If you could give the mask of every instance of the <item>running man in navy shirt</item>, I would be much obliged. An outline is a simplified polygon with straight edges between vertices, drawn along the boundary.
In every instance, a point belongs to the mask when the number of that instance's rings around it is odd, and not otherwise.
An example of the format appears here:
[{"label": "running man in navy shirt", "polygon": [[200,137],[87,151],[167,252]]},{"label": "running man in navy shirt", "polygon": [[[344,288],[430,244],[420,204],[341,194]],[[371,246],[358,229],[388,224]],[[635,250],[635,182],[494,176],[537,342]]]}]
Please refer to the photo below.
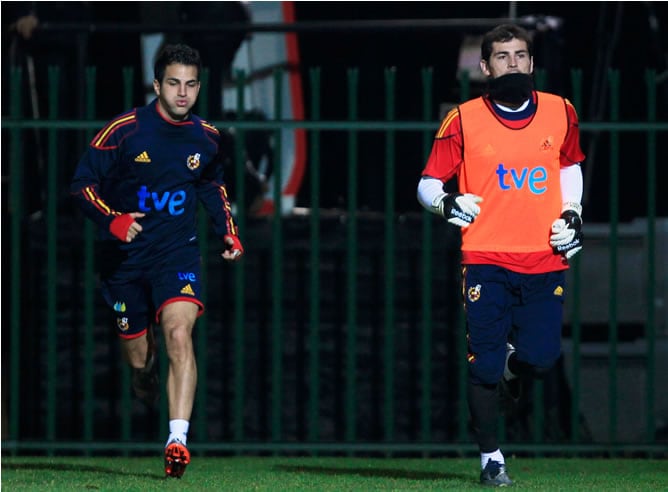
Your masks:
[{"label": "running man in navy shirt", "polygon": [[196,212],[200,201],[213,222],[214,230],[224,244],[223,259],[230,261],[238,261],[244,252],[233,217],[222,175],[220,135],[216,128],[191,112],[199,94],[201,61],[197,51],[185,45],[168,45],[158,55],[154,68],[154,88],[157,98],[147,106],[135,108],[112,119],[94,138],[79,163],[72,180],[71,191],[78,206],[99,228],[98,249],[102,295],[112,310],[124,357],[133,369],[133,387],[138,397],[152,405],[159,395],[153,326],[161,324],[169,365],[167,388],[170,433],[165,448],[165,474],[180,478],[191,458],[186,443],[197,383],[197,370],[192,338],[195,321],[205,308],[201,300],[200,254],[196,226]]}]

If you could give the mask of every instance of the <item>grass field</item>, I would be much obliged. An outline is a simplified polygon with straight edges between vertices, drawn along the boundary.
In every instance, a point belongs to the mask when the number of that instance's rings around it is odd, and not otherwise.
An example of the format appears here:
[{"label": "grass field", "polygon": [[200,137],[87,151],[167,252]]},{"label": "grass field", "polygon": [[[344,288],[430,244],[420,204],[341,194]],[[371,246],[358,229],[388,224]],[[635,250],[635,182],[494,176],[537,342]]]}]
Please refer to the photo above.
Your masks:
[{"label": "grass field", "polygon": [[[479,459],[475,458],[417,459],[278,457],[194,457],[182,479],[164,479],[161,458],[92,457],[8,457],[2,457],[2,489],[7,491],[82,490],[127,491],[202,490],[233,491],[333,491],[478,490]],[[603,459],[511,458],[506,461],[517,490],[574,491],[668,491],[668,461],[644,459]]]}]

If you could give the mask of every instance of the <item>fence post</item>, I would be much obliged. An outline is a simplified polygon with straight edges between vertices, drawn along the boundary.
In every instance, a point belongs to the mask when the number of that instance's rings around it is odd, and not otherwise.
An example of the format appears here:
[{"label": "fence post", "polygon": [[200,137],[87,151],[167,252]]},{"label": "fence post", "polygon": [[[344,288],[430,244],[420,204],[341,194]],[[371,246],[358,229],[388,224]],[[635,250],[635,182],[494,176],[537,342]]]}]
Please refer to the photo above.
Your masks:
[{"label": "fence post", "polygon": [[[18,441],[21,409],[21,380],[20,376],[21,372],[21,333],[22,275],[21,268],[23,245],[22,237],[23,233],[22,223],[23,211],[23,143],[21,137],[21,129],[13,127],[10,131],[11,144],[10,151],[9,193],[9,207],[11,230],[11,284],[13,293],[11,297],[10,318],[11,347],[10,355],[9,430],[9,438],[14,441]],[[10,116],[14,119],[19,119],[23,117],[23,92],[22,87],[23,75],[22,68],[13,65],[10,70],[11,80],[11,93],[15,95],[10,99]]]},{"label": "fence post", "polygon": [[[246,378],[245,373],[245,288],[245,276],[244,261],[236,264],[234,270],[234,387],[233,416],[233,430],[234,440],[240,443],[244,438],[244,418]],[[236,140],[234,161],[235,171],[236,205],[235,218],[240,234],[244,234],[246,214],[245,206],[244,155],[243,143],[244,139],[244,131],[240,128],[235,135]],[[236,73],[237,108],[236,116],[239,121],[243,119],[245,104],[245,72],[239,69]]]},{"label": "fence post", "polygon": [[[611,443],[616,442],[617,432],[617,383],[618,345],[618,312],[617,308],[618,300],[618,231],[619,209],[618,191],[619,175],[619,131],[612,129],[610,139],[610,239],[610,276],[609,323],[609,354],[610,359],[609,368],[609,438]],[[615,70],[609,70],[608,75],[610,87],[610,118],[612,122],[619,122],[619,72]]]},{"label": "fence post", "polygon": [[[131,371],[129,365],[121,358],[119,359],[120,373],[120,389],[121,393],[120,398],[121,404],[121,408],[131,408],[132,404],[131,379]],[[133,87],[134,67],[128,66],[123,68],[122,74],[123,76],[123,108],[130,108],[133,104],[133,99],[132,95]],[[121,412],[120,416],[121,424],[121,440],[125,442],[131,441],[132,412]],[[124,450],[124,455],[127,456],[128,452]]]},{"label": "fence post", "polygon": [[[315,443],[319,438],[320,367],[320,246],[320,130],[313,130],[311,134],[310,164],[311,176],[310,185],[311,197],[310,220],[310,265],[309,332],[308,349],[309,359],[308,364],[310,377],[309,382],[308,423],[308,440]],[[311,85],[311,121],[320,121],[320,68],[309,70]]]},{"label": "fence post", "polygon": [[[656,234],[655,230],[656,210],[656,188],[657,138],[656,131],[648,130],[647,137],[647,253],[647,315],[645,333],[647,344],[647,392],[646,396],[647,414],[647,442],[654,442],[656,438],[655,433],[655,378],[656,312]],[[656,114],[657,102],[656,98],[657,82],[655,71],[648,69],[645,74],[648,110],[647,120],[650,124],[656,121]]]},{"label": "fence post", "polygon": [[[421,386],[422,390],[420,420],[421,418],[420,432],[422,443],[431,441],[432,427],[431,423],[432,387],[432,351],[433,317],[432,300],[433,267],[432,263],[433,245],[433,214],[425,209],[422,209],[422,289],[421,305],[422,319],[421,342]],[[433,71],[431,67],[421,69],[423,98],[422,119],[427,122],[432,120]],[[427,161],[433,140],[433,132],[427,130],[423,132],[423,163]]]},{"label": "fence post", "polygon": [[[571,442],[576,443],[579,441],[580,418],[580,394],[581,388],[580,381],[581,344],[580,294],[581,290],[580,265],[582,254],[578,254],[573,259],[571,267],[573,284],[568,290],[573,300],[573,304],[571,320],[572,356],[573,364],[572,371],[571,412],[570,418],[571,434]],[[580,103],[582,99],[582,70],[571,70],[571,76],[573,91],[573,102],[576,110],[580,107]]]},{"label": "fence post", "polygon": [[[271,416],[272,422],[271,429],[272,439],[275,443],[280,440],[283,434],[282,419],[283,397],[283,359],[284,347],[282,302],[284,297],[282,293],[283,289],[283,265],[282,258],[284,249],[282,227],[282,202],[281,191],[282,187],[281,164],[281,139],[283,130],[279,128],[275,133],[274,164],[272,169],[273,179],[273,185],[274,213],[272,227],[272,330],[272,397]],[[274,120],[282,120],[282,83],[283,70],[277,69],[274,73]]]},{"label": "fence post", "polygon": [[[395,352],[396,329],[395,310],[395,279],[396,265],[395,257],[396,245],[395,218],[395,130],[386,130],[385,211],[385,297],[384,376],[384,384],[385,406],[384,415],[385,441],[393,441],[395,434],[395,381],[396,361]],[[395,100],[396,68],[392,67],[385,70],[385,94],[386,120],[392,122],[395,118]]]},{"label": "fence post", "polygon": [[[47,440],[52,441],[56,440],[57,400],[58,375],[57,358],[57,347],[58,343],[57,334],[57,256],[58,252],[57,243],[57,229],[58,161],[58,151],[57,130],[51,127],[48,131],[47,203],[46,212],[47,240],[47,257],[46,286],[47,291],[46,308],[47,313],[46,334],[47,353],[46,402],[47,409],[46,424],[46,434]],[[51,121],[58,118],[58,111],[60,75],[60,66],[48,66],[49,97],[49,109],[48,116]],[[92,354],[85,354],[89,358]],[[49,455],[53,455],[50,450]]]},{"label": "fence post", "polygon": [[[345,439],[348,443],[356,441],[357,429],[357,396],[356,392],[357,340],[357,263],[358,255],[357,232],[357,191],[358,187],[357,170],[358,132],[351,129],[348,133],[348,193],[346,263],[346,341],[345,374]],[[351,68],[347,70],[348,92],[348,118],[350,122],[356,121],[358,116],[358,90],[359,68]]]},{"label": "fence post", "polygon": [[[84,438],[88,443],[94,440],[93,432],[94,412],[94,367],[92,357],[94,353],[94,329],[95,323],[94,300],[96,293],[95,269],[94,265],[95,227],[91,220],[84,219],[83,224],[84,241],[83,296],[84,308],[83,339],[84,351],[86,355],[83,359],[83,388],[84,404],[83,412]],[[95,115],[96,107],[96,93],[95,89],[96,67],[86,67],[85,78],[86,119],[93,120]],[[86,136],[88,141],[92,140],[94,134],[93,130],[88,130]]]}]

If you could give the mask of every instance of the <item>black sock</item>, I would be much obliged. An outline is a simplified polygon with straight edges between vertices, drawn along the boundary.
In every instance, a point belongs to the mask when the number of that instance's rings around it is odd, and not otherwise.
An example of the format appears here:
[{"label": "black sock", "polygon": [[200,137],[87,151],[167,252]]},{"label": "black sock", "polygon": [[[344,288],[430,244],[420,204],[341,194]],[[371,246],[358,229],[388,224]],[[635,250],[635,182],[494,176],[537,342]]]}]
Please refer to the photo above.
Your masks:
[{"label": "black sock", "polygon": [[491,453],[499,448],[497,437],[497,433],[499,410],[499,401],[497,389],[497,385],[483,385],[473,384],[469,380],[467,390],[468,396],[469,408],[480,451],[484,453]]}]

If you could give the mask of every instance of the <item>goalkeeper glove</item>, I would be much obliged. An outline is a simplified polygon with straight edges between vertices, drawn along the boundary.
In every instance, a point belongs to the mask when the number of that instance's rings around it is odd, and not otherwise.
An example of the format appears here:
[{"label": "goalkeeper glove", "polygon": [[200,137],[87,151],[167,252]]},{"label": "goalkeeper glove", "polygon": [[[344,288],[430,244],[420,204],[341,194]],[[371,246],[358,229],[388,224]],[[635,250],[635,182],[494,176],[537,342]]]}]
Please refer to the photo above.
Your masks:
[{"label": "goalkeeper glove", "polygon": [[443,217],[450,223],[460,227],[468,227],[475,219],[480,212],[480,208],[477,204],[483,201],[482,197],[468,193],[464,194],[458,193],[454,193],[446,194],[444,193],[433,200],[432,205],[436,212]]},{"label": "goalkeeper glove", "polygon": [[582,220],[580,215],[581,206],[578,211],[573,208],[565,208],[562,212],[560,218],[555,220],[551,227],[550,245],[551,245],[555,254],[563,254],[567,260],[579,252],[582,248],[583,243]]}]

